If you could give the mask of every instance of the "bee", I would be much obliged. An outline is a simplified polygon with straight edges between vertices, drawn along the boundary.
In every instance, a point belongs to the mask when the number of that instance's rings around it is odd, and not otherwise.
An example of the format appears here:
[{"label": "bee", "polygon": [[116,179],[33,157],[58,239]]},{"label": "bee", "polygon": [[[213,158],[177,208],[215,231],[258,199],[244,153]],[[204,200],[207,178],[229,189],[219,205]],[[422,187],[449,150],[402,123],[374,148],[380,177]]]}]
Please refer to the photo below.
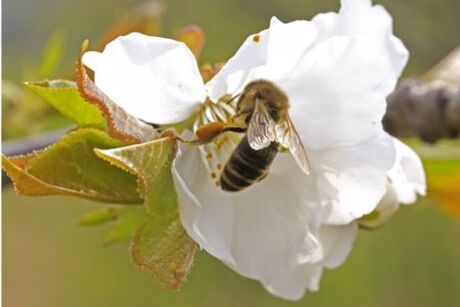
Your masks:
[{"label": "bee", "polygon": [[309,175],[311,167],[303,144],[288,114],[289,104],[287,95],[272,82],[265,80],[257,80],[248,84],[244,89],[237,102],[235,115],[227,123],[213,122],[198,128],[196,132],[197,139],[195,143],[204,144],[209,142],[222,133],[229,131],[240,133],[245,133],[225,164],[220,175],[219,182],[220,187],[225,191],[233,192],[240,191],[264,179],[267,175],[270,167],[278,152],[288,149],[303,172]]}]

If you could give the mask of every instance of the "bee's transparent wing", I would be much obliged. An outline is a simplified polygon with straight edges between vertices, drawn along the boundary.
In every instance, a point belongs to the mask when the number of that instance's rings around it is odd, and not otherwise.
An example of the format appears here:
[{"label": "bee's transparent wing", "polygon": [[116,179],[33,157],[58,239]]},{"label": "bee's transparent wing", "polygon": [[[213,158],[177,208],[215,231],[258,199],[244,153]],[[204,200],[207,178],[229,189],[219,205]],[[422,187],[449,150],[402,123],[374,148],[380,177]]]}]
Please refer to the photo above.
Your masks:
[{"label": "bee's transparent wing", "polygon": [[287,114],[286,114],[281,117],[279,122],[276,126],[276,140],[284,147],[290,150],[290,151],[298,165],[306,175],[310,174],[311,168],[309,160],[306,151],[300,138],[292,122]]},{"label": "bee's transparent wing", "polygon": [[247,134],[249,145],[255,150],[259,150],[268,147],[276,138],[276,132],[275,128],[276,124],[269,114],[262,101],[256,99],[254,111],[253,112],[249,124]]}]

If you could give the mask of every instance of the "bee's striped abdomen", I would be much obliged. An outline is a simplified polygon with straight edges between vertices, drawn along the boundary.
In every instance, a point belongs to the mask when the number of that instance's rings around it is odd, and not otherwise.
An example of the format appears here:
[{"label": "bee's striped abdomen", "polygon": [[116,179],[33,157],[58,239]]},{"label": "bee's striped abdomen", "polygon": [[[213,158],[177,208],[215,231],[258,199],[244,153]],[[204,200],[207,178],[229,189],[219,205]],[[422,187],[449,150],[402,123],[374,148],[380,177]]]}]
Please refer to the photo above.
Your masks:
[{"label": "bee's striped abdomen", "polygon": [[255,150],[251,148],[248,142],[247,136],[244,136],[232,154],[225,166],[220,177],[220,184],[222,189],[226,191],[239,191],[251,185],[256,182],[266,174],[278,151],[278,146],[275,142],[263,149],[259,150]]}]

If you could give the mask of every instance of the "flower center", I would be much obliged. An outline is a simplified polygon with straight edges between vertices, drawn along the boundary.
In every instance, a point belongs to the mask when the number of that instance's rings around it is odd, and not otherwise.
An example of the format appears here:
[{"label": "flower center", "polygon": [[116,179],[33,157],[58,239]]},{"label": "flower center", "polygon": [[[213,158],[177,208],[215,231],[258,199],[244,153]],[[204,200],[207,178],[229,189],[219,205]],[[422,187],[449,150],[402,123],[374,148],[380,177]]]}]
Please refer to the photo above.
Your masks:
[{"label": "flower center", "polygon": [[193,132],[196,132],[197,129],[202,126],[212,122],[227,122],[235,113],[236,105],[236,101],[232,101],[232,97],[230,95],[226,95],[219,98],[218,102],[214,102],[208,98],[203,104],[200,109],[196,114],[196,118],[193,125]]},{"label": "flower center", "polygon": [[[241,138],[236,133],[227,132],[216,137],[209,143],[199,146],[200,154],[203,162],[211,178],[217,187],[220,183],[219,179],[220,174],[226,162],[235,148]],[[214,102],[209,99],[205,101],[196,115],[193,125],[193,132],[196,133],[197,129],[207,124],[214,122],[228,122],[235,113],[236,105],[237,102],[233,99],[231,95],[226,95],[219,98],[218,102]]]}]

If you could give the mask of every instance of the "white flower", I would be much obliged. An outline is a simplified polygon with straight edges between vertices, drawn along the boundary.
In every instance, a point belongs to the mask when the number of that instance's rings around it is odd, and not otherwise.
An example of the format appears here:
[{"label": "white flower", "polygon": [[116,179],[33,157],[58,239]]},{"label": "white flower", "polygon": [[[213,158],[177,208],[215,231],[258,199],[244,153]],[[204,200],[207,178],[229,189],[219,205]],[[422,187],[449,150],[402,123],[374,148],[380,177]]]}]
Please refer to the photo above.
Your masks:
[{"label": "white flower", "polygon": [[426,196],[426,180],[422,162],[415,152],[402,142],[395,138],[393,139],[396,150],[396,159],[393,167],[388,173],[388,178],[387,191],[372,214],[370,216],[359,221],[360,226],[368,228],[376,228],[386,223],[399,209],[400,203],[405,205],[412,204],[416,201],[418,195]]},{"label": "white flower", "polygon": [[317,15],[312,21],[296,21],[285,24],[273,17],[269,29],[248,37],[238,51],[212,80],[203,85],[194,57],[184,44],[171,40],[134,33],[117,39],[108,45],[102,53],[90,52],[85,54],[83,62],[95,71],[95,82],[107,95],[133,115],[146,121],[161,124],[177,123],[193,115],[196,127],[211,121],[228,119],[234,112],[225,97],[238,95],[249,81],[266,78],[279,86],[289,96],[291,117],[307,150],[313,171],[306,177],[289,154],[280,153],[270,168],[268,177],[245,190],[235,193],[223,192],[209,174],[219,169],[219,164],[225,162],[234,147],[231,142],[217,146],[182,146],[172,170],[179,198],[181,220],[189,235],[203,248],[242,275],[258,280],[273,294],[289,300],[301,299],[305,290],[317,290],[323,267],[333,268],[341,264],[348,254],[357,232],[356,219],[373,211],[386,191],[387,172],[394,164],[395,156],[392,138],[383,132],[381,120],[386,108],[385,98],[392,90],[407,60],[408,52],[400,41],[392,35],[392,19],[381,6],[372,6],[369,0],[343,0],[340,12]]}]

